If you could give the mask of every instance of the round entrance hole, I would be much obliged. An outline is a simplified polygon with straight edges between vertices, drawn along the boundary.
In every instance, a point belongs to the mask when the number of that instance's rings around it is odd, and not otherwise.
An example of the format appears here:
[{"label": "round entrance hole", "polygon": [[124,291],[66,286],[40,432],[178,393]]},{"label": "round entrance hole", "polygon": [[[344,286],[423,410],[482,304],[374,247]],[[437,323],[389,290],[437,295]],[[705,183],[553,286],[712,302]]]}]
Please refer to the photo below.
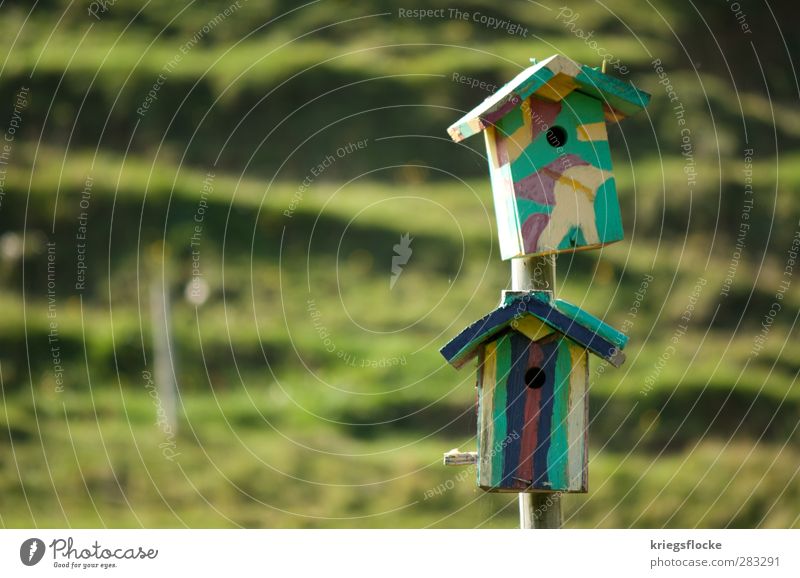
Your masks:
[{"label": "round entrance hole", "polygon": [[557,126],[552,126],[546,134],[546,137],[548,144],[555,148],[563,147],[567,141],[567,135],[566,131],[563,127]]},{"label": "round entrance hole", "polygon": [[546,383],[546,375],[543,369],[539,367],[531,367],[526,372],[524,377],[527,387],[533,389],[539,389]]}]

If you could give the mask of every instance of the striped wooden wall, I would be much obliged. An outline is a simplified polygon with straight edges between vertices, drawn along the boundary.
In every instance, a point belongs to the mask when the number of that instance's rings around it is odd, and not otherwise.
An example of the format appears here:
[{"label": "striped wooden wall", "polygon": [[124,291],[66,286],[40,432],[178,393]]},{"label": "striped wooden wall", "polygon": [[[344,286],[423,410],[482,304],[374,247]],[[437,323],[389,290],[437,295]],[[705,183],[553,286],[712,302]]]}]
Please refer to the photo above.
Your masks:
[{"label": "striped wooden wall", "polygon": [[[587,443],[588,406],[586,392],[588,380],[588,366],[586,350],[557,333],[534,342],[515,330],[485,344],[479,358],[478,375],[478,485],[489,491],[541,491],[586,492],[588,488],[587,467],[588,462]],[[526,381],[526,372],[538,366],[544,376],[534,382]]]}]

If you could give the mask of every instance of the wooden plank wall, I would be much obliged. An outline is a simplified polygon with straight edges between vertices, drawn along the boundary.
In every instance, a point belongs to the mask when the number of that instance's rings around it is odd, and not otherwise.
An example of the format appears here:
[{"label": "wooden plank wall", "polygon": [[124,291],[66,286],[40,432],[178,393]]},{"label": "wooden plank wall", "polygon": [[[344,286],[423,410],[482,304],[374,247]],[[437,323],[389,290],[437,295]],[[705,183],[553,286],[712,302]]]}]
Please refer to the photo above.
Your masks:
[{"label": "wooden plank wall", "polygon": [[[588,463],[587,440],[588,407],[586,389],[588,378],[587,350],[556,334],[532,342],[519,332],[511,331],[486,345],[479,368],[479,407],[478,420],[479,436],[478,485],[490,491],[543,491],[586,492],[588,488],[587,467]],[[544,384],[538,388],[529,388],[524,376],[530,367],[541,367],[545,375]]]}]

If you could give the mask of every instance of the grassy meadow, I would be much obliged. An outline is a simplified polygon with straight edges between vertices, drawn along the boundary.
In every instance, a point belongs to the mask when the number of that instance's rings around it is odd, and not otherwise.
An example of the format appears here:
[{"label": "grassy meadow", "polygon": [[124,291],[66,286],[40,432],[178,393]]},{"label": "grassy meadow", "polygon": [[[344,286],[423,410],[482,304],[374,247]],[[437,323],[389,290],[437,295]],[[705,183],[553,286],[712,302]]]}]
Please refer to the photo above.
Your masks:
[{"label": "grassy meadow", "polygon": [[[243,1],[88,3],[51,0],[0,5],[0,249],[0,524],[4,527],[515,527],[518,514],[516,496],[486,494],[475,487],[473,472],[441,466],[443,451],[475,449],[474,371],[448,367],[437,350],[465,326],[492,309],[510,283],[509,264],[500,260],[482,138],[452,144],[445,128],[489,94],[478,85],[500,86],[529,62],[558,52],[598,67],[602,59],[580,31],[626,65],[625,79],[654,95],[647,112],[609,129],[626,239],[603,249],[558,257],[558,294],[628,333],[627,362],[620,369],[591,365],[590,493],[563,498],[566,527],[800,527],[800,506],[799,265],[791,263],[800,239],[800,95],[790,70],[798,39],[775,42],[793,13],[746,12],[749,34],[725,4],[696,7],[657,0],[638,7],[620,0],[549,6],[518,0],[502,5],[472,0],[457,5],[469,18],[451,18],[449,3]],[[176,430],[164,427],[149,377],[154,371],[153,285],[169,296],[172,369],[178,386]],[[393,248],[408,233],[414,250],[393,287],[390,283]],[[400,9],[442,7],[443,17],[400,17]],[[525,33],[487,26],[476,14],[520,25]],[[188,298],[197,277],[209,292],[200,305]],[[661,61],[677,100],[672,101],[652,62]],[[685,112],[690,149],[676,117],[676,101]]]}]

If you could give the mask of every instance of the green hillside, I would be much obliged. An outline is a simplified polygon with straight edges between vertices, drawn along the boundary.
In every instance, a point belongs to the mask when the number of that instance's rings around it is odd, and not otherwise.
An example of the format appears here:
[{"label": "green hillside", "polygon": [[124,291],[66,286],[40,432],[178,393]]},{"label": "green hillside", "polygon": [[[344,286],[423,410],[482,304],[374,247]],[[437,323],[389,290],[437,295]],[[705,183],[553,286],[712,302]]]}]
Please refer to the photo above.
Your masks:
[{"label": "green hillside", "polygon": [[[747,6],[748,33],[726,4],[581,2],[565,8],[518,0],[503,4],[472,0],[457,5],[466,18],[455,18],[447,3],[231,0],[183,3],[150,0],[100,4],[51,0],[0,5],[0,271],[0,386],[0,524],[5,527],[514,527],[518,516],[515,496],[486,494],[475,488],[473,472],[442,467],[443,451],[475,448],[474,373],[450,369],[437,351],[449,338],[493,307],[510,281],[509,264],[500,260],[482,138],[452,144],[445,128],[530,62],[558,52],[599,67],[601,49],[620,63],[608,71],[653,94],[648,110],[608,130],[627,239],[606,249],[558,257],[558,293],[629,334],[628,361],[619,369],[592,365],[590,494],[563,499],[567,527],[800,527],[798,339],[800,215],[800,91],[792,66],[798,39],[787,32],[793,10]],[[149,379],[155,370],[151,287],[161,286],[171,300],[171,350],[178,387],[178,432],[165,431]],[[405,233],[412,237],[413,253],[394,286],[390,286],[393,247]],[[208,284],[208,297],[199,307],[189,297],[198,277]],[[443,15],[420,18],[402,15],[424,7]]]}]

